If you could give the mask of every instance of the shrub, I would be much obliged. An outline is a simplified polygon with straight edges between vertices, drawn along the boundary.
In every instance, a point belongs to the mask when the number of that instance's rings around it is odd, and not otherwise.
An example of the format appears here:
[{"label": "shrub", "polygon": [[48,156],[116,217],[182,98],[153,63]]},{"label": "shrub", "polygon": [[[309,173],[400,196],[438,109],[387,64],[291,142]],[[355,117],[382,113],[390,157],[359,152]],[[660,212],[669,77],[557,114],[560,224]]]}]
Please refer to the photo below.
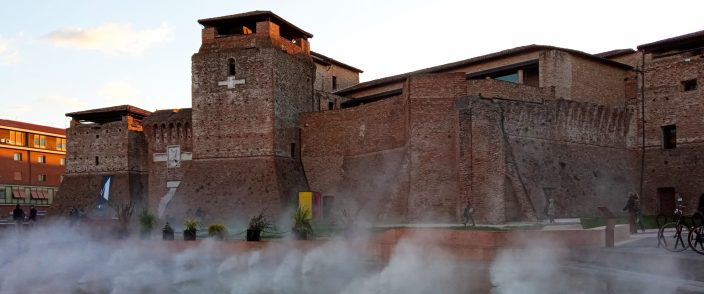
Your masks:
[{"label": "shrub", "polygon": [[150,232],[153,230],[156,223],[156,217],[152,214],[147,211],[148,210],[144,210],[139,214],[138,218],[143,232]]},{"label": "shrub", "polygon": [[225,239],[225,238],[228,234],[227,228],[222,224],[210,224],[208,227],[208,234],[210,237],[214,237],[221,240]]},{"label": "shrub", "polygon": [[184,230],[189,231],[197,231],[198,226],[199,224],[197,220],[190,218],[188,218],[183,221]]}]

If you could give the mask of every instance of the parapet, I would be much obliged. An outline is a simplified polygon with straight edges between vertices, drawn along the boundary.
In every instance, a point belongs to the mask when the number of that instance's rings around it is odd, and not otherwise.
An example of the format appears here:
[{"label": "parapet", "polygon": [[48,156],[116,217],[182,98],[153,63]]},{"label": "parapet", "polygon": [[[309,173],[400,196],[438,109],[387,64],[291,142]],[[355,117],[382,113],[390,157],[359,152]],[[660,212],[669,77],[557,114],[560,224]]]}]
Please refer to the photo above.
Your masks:
[{"label": "parapet", "polygon": [[202,33],[202,45],[216,45],[220,48],[245,48],[258,47],[267,45],[280,46],[284,50],[291,54],[304,53],[310,56],[310,45],[307,38],[313,38],[313,35],[297,27],[270,11],[254,11],[238,14],[198,20],[199,23],[204,26]]}]

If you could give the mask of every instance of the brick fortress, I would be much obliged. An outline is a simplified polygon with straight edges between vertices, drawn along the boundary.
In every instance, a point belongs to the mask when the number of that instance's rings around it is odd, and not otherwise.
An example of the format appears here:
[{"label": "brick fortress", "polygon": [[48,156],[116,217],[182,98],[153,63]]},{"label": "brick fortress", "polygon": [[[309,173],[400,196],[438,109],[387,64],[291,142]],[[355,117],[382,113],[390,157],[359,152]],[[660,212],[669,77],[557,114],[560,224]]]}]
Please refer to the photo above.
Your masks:
[{"label": "brick fortress", "polygon": [[624,49],[595,54],[544,45],[529,45],[359,84],[360,70],[310,50],[310,34],[267,10],[201,20],[203,45],[192,58],[192,108],[150,112],[128,105],[69,113],[67,172],[55,202],[58,210],[95,205],[103,176],[112,176],[111,203],[130,201],[168,218],[199,216],[210,221],[229,221],[245,219],[265,208],[273,216],[295,205],[298,191],[320,191],[334,217],[343,210],[377,223],[422,222],[457,222],[468,200],[476,209],[475,218],[483,222],[543,219],[547,198],[556,198],[558,216],[597,215],[597,205],[620,210],[629,191],[641,192],[645,214],[669,213],[674,209],[675,193],[682,193],[692,211],[704,190],[704,120],[704,95],[698,83],[704,72],[704,31],[641,45],[638,50]]}]

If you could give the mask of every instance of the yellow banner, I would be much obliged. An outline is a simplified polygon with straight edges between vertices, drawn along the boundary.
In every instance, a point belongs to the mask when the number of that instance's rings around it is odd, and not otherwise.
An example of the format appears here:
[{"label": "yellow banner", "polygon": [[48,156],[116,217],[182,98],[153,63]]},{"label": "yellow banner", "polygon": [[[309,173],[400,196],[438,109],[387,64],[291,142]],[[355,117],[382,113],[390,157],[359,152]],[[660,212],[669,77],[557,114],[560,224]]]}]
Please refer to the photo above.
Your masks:
[{"label": "yellow banner", "polygon": [[308,213],[309,213],[308,217],[310,218],[313,210],[313,192],[299,192],[299,208],[303,209],[307,209]]}]

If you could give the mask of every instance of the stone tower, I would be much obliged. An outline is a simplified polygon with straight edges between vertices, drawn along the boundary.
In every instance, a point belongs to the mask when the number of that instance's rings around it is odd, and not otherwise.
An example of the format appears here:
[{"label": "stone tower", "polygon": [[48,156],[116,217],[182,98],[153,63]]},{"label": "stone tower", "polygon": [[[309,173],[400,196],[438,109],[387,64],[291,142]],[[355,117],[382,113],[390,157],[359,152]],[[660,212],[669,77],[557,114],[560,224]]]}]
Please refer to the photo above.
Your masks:
[{"label": "stone tower", "polygon": [[263,209],[273,217],[296,198],[297,192],[308,189],[300,158],[299,113],[313,111],[313,85],[316,69],[311,58],[308,40],[312,35],[298,28],[270,11],[255,11],[241,14],[198,20],[204,27],[202,31],[202,44],[198,52],[192,56],[192,133],[193,137],[192,162],[166,210],[166,216],[176,218],[198,215],[211,220],[231,221],[245,219]]}]

